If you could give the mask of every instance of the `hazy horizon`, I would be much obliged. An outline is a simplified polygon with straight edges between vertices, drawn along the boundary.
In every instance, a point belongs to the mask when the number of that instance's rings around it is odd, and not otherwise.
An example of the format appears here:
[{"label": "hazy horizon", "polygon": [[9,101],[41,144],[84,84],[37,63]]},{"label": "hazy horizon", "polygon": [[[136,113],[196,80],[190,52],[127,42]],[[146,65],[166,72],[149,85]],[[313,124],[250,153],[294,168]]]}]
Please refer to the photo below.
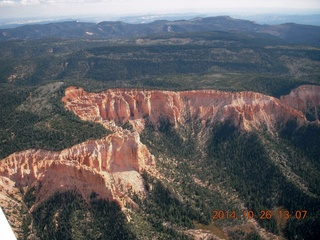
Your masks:
[{"label": "hazy horizon", "polygon": [[95,0],[93,1],[83,0],[5,0],[0,0],[0,19],[43,18],[59,18],[88,16],[104,16],[107,18],[137,15],[176,14],[182,13],[220,15],[240,15],[277,14],[313,14],[320,13],[320,1],[316,0],[285,0],[281,1],[273,0],[268,1],[252,0],[219,0],[214,2],[207,0],[202,0],[194,1],[188,0],[184,1],[180,0],[164,0],[155,4],[149,0]]}]

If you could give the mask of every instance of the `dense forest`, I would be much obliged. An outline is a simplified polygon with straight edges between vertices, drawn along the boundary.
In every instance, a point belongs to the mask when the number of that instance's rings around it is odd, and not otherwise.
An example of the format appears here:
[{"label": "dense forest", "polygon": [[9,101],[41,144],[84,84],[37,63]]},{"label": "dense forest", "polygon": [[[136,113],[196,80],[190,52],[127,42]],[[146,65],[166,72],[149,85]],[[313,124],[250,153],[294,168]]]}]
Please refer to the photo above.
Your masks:
[{"label": "dense forest", "polygon": [[[250,132],[240,130],[230,122],[219,124],[202,124],[185,113],[186,124],[174,126],[163,116],[156,126],[145,116],[146,126],[139,137],[155,157],[157,170],[164,177],[160,180],[146,172],[142,175],[146,192],[146,199],[134,193],[132,199],[138,204],[138,208],[128,207],[127,212],[122,212],[116,203],[101,199],[96,193],[92,193],[89,202],[75,191],[59,192],[35,207],[30,215],[27,211],[35,204],[37,188],[27,188],[26,192],[21,191],[25,206],[21,240],[33,235],[41,239],[152,239],[192,239],[192,235],[187,232],[191,229],[206,230],[222,239],[261,239],[260,235],[252,229],[248,231],[247,219],[242,214],[244,208],[255,213],[253,218],[266,230],[286,239],[316,239],[319,234],[320,178],[319,145],[320,128],[313,115],[307,116],[308,120],[313,121],[301,126],[297,122],[289,121],[273,135],[261,128]],[[228,91],[253,91],[277,97],[288,93],[293,89],[303,84],[320,85],[320,50],[316,47],[292,44],[283,39],[264,34],[231,31],[227,32],[215,32],[160,34],[136,39],[106,40],[70,39],[14,40],[0,43],[0,160],[17,151],[33,148],[53,150],[61,150],[90,139],[98,139],[112,133],[99,124],[84,121],[65,109],[61,100],[67,87],[74,85],[96,92],[111,88],[163,89],[168,90],[213,89]],[[290,219],[277,218],[260,219],[263,209],[274,215],[290,211]],[[237,217],[213,219],[213,210],[236,212]],[[122,127],[134,131],[127,121]],[[290,179],[291,175],[297,175],[301,182]],[[307,211],[307,217],[299,216],[303,211]]]},{"label": "dense forest", "polygon": [[[148,144],[153,151],[163,158],[167,156],[167,161],[161,162],[165,166],[160,168],[169,176],[174,177],[177,184],[176,190],[186,186],[181,192],[189,196],[199,196],[199,190],[194,191],[194,187],[190,180],[191,175],[206,182],[206,189],[196,206],[201,206],[201,210],[205,212],[199,216],[205,216],[212,211],[212,205],[217,209],[236,209],[235,206],[222,204],[217,197],[217,193],[212,195],[207,190],[220,183],[227,189],[236,193],[244,200],[246,207],[254,212],[256,220],[264,227],[275,234],[284,236],[291,240],[297,237],[311,239],[316,239],[320,227],[317,219],[320,202],[318,197],[319,169],[319,142],[320,126],[312,125],[302,128],[292,128],[290,123],[283,130],[281,139],[276,140],[266,133],[260,132],[243,133],[231,123],[227,123],[210,127],[210,136],[205,144],[207,153],[205,158],[201,157],[202,145],[197,144],[197,128],[193,128],[193,136],[188,137],[188,130],[181,126],[178,130],[164,122],[158,129],[160,134],[154,132],[154,128],[147,129],[142,139]],[[275,160],[277,154],[290,160],[292,171],[301,176],[307,181],[310,192],[304,192],[293,182],[289,181]],[[267,219],[261,218],[261,211],[272,210],[274,215],[279,214],[279,209],[288,210],[291,214],[290,218],[285,226],[280,226],[279,219],[275,218]],[[296,219],[294,213],[305,209],[308,213],[308,217],[304,219]],[[194,217],[192,218],[207,224],[213,220],[208,218],[201,219]],[[175,158],[179,164],[173,168],[171,158]],[[299,143],[303,138],[307,143]],[[211,201],[206,197],[211,196]]]},{"label": "dense forest", "polygon": [[[97,199],[97,194],[92,193],[90,202],[88,204],[76,191],[69,191],[61,193],[57,193],[39,206],[32,212],[32,215],[25,218],[23,224],[24,234],[23,239],[27,239],[30,234],[31,235],[29,226],[32,221],[34,227],[31,232],[41,239],[122,239],[127,240],[136,238],[130,230],[124,214],[121,211],[119,206],[114,202],[110,202],[106,200]],[[32,204],[32,194],[35,194],[34,189],[30,189],[26,194],[25,202],[31,206]]]},{"label": "dense forest", "polygon": [[[2,99],[0,103],[1,112],[0,117],[1,128],[0,137],[1,141],[0,154],[0,158],[3,158],[14,152],[32,148],[52,150],[61,150],[65,148],[90,139],[96,139],[111,133],[100,125],[88,122],[84,122],[72,113],[66,110],[63,106],[61,99],[64,93],[64,87],[57,88],[51,96],[44,96],[52,98],[46,103],[47,108],[42,105],[43,109],[34,111],[27,111],[20,107],[26,99],[31,98],[34,87],[28,87],[10,86],[5,88],[0,88],[0,98]],[[37,109],[33,105],[33,109]]]}]

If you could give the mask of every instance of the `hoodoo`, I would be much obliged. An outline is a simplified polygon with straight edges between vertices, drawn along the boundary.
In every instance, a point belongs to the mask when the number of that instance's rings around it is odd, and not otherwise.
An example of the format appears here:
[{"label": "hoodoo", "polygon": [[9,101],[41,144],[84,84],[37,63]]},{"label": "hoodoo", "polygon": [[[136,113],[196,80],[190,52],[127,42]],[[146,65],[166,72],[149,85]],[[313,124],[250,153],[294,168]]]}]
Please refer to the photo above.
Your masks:
[{"label": "hoodoo", "polygon": [[[126,195],[129,189],[135,193],[144,192],[144,185],[140,173],[154,165],[154,160],[145,145],[141,143],[138,134],[127,131],[122,132],[112,134],[100,140],[90,140],[61,151],[57,152],[33,149],[15,153],[0,161],[0,178],[3,182],[10,181],[14,185],[19,187],[32,186],[38,186],[37,202],[41,202],[49,197],[57,191],[63,191],[77,189],[86,200],[92,192],[96,192],[101,197],[106,199],[115,200],[121,205],[124,201],[130,201]],[[1,194],[6,193],[6,189],[2,189]],[[0,186],[4,188],[10,184]]]},{"label": "hoodoo", "polygon": [[87,93],[82,88],[70,87],[66,91],[65,98],[63,98],[66,108],[72,111],[82,119],[101,123],[105,126],[114,130],[114,126],[123,124],[128,121],[139,131],[143,128],[143,122],[145,117],[149,117],[150,121],[157,126],[162,118],[168,121],[173,125],[183,124],[188,120],[203,120],[211,123],[227,121],[231,121],[237,126],[244,130],[249,130],[253,128],[258,128],[263,125],[268,127],[269,130],[273,130],[278,122],[284,123],[291,119],[300,122],[305,121],[305,117],[302,112],[287,105],[276,98],[258,93],[250,92],[225,92],[213,90],[205,90],[174,92],[170,91],[114,89],[99,93]]},{"label": "hoodoo", "polygon": [[[267,126],[269,130],[274,130],[278,122],[284,123],[290,119],[300,122],[306,121],[305,116],[302,111],[307,111],[306,107],[312,103],[315,107],[319,106],[319,98],[315,99],[311,93],[317,92],[316,87],[302,86],[280,100],[276,98],[253,92],[225,92],[213,90],[184,91],[180,92],[151,90],[114,89],[99,93],[89,93],[81,88],[73,87],[66,89],[65,96],[62,100],[68,110],[72,111],[83,120],[101,123],[116,132],[100,140],[90,140],[59,152],[32,149],[12,154],[0,162],[0,177],[14,183],[18,186],[34,186],[37,182],[41,182],[41,188],[36,200],[41,201],[52,195],[56,191],[72,189],[77,189],[86,199],[92,191],[97,192],[100,196],[121,202],[120,198],[126,195],[127,187],[136,192],[144,192],[142,179],[139,173],[155,164],[154,159],[145,145],[140,142],[139,133],[144,127],[146,117],[157,127],[161,119],[167,121],[172,125],[185,124],[187,120],[207,122],[213,124],[217,122],[230,121],[244,130],[258,128],[262,125]],[[131,132],[120,127],[129,120],[137,132]]]},{"label": "hoodoo", "polygon": [[[147,120],[157,128],[165,121],[174,127],[192,122],[199,121],[204,129],[209,125],[220,123],[228,121],[232,123],[243,131],[258,130],[262,127],[272,132],[277,131],[279,124],[283,125],[288,121],[292,120],[302,124],[307,122],[306,115],[312,108],[317,115],[319,104],[319,87],[311,86],[302,86],[280,99],[258,93],[252,92],[227,92],[212,90],[200,90],[175,92],[171,91],[126,89],[114,89],[99,93],[89,93],[79,87],[68,87],[63,98],[65,108],[73,112],[83,120],[96,122],[113,131],[113,133],[101,139],[95,140],[89,140],[61,151],[51,151],[31,149],[20,152],[14,153],[0,161],[0,200],[7,203],[10,198],[13,204],[17,204],[10,196],[18,196],[20,189],[36,189],[36,199],[30,210],[56,193],[71,190],[78,191],[88,201],[93,191],[101,198],[118,202],[124,208],[127,204],[136,205],[131,198],[133,193],[137,193],[141,197],[145,196],[145,186],[141,175],[144,170],[157,174],[154,167],[156,163],[154,158],[145,145],[140,142],[140,134],[145,127]],[[127,130],[122,127],[128,122],[132,125],[133,130]]]},{"label": "hoodoo", "polygon": [[280,100],[287,105],[299,110],[314,120],[320,120],[320,94],[319,96],[320,90],[320,86],[310,85],[303,85],[291,91],[289,95],[287,95],[280,97]]}]

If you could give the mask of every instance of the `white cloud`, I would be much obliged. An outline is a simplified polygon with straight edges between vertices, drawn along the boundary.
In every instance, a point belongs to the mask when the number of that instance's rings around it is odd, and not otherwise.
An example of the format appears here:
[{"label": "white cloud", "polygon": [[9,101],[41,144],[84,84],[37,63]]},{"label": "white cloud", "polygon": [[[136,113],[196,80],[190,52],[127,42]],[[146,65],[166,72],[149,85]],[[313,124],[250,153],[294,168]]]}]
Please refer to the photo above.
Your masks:
[{"label": "white cloud", "polygon": [[320,1],[318,0],[275,0],[264,1],[256,0],[217,0],[213,1],[207,0],[200,0],[196,1],[186,0],[164,0],[155,2],[151,0],[0,0],[0,6],[26,5],[49,4],[67,4],[84,3],[90,5],[90,4],[101,3],[113,2],[119,4],[132,3],[143,4],[147,6],[153,6],[155,7],[160,6],[167,5],[167,8],[178,5],[183,6],[196,6],[203,5],[209,7],[224,8],[228,7],[232,8],[241,7],[239,8],[245,7],[249,8],[258,7],[281,7],[285,8],[300,7],[308,7],[312,8],[316,7],[320,7]]},{"label": "white cloud", "polygon": [[44,1],[38,0],[23,0],[19,2],[21,3],[19,4],[26,5],[30,5],[39,4]]},{"label": "white cloud", "polygon": [[312,9],[310,10],[320,9],[320,0],[258,0],[181,0],[162,0],[158,1],[146,0],[0,0],[0,18],[12,17],[63,16],[90,15],[94,15],[98,14],[108,16],[114,15],[143,14],[152,14],[175,13],[187,12],[216,13],[230,14],[235,13],[257,14],[266,12],[273,13],[274,9],[280,9],[281,12],[287,12],[291,9],[299,11],[306,9]]},{"label": "white cloud", "polygon": [[92,1],[82,0],[0,0],[0,6],[10,6],[17,5],[15,6],[24,5],[28,5],[47,4],[61,4],[82,3],[86,3],[84,2],[91,4],[89,3],[102,2],[106,0],[96,0]]},{"label": "white cloud", "polygon": [[2,0],[4,1],[0,1],[0,6],[12,6],[17,4],[17,2],[16,1],[6,0]]}]

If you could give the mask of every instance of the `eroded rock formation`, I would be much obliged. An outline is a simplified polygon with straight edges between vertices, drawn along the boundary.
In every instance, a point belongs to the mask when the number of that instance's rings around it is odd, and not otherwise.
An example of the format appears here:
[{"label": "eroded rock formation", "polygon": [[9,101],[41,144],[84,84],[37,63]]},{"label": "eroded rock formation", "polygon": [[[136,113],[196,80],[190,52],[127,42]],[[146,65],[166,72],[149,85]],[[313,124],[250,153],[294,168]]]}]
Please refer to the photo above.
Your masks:
[{"label": "eroded rock formation", "polygon": [[302,112],[287,105],[276,98],[253,92],[235,92],[235,93],[210,90],[187,91],[177,92],[150,90],[151,91],[120,89],[109,90],[99,93],[87,93],[83,89],[74,87],[69,87],[63,100],[67,108],[84,120],[99,122],[113,130],[117,130],[117,125],[119,126],[128,121],[139,131],[143,129],[145,117],[149,117],[150,121],[157,126],[161,118],[169,121],[172,125],[183,124],[189,120],[199,120],[203,122],[209,121],[210,123],[221,122],[229,120],[244,130],[249,130],[253,128],[266,127],[270,130],[274,129],[277,123],[284,123],[290,119],[293,119],[301,122],[306,120]]},{"label": "eroded rock formation", "polygon": [[310,85],[303,85],[291,91],[289,95],[287,95],[280,97],[280,100],[284,103],[291,107],[301,111],[305,114],[306,114],[309,119],[319,121],[320,119],[320,111],[319,113],[320,105],[320,86]]},{"label": "eroded rock formation", "polygon": [[[120,205],[131,199],[127,196],[129,192],[144,193],[144,187],[140,172],[154,165],[154,160],[145,145],[141,143],[138,134],[127,131],[123,131],[108,136],[99,140],[90,140],[59,152],[55,152],[42,150],[33,150],[33,149],[15,153],[0,161],[0,180],[10,186],[9,182],[18,187],[32,186],[39,185],[36,202],[42,201],[46,199],[56,192],[74,189],[78,190],[86,200],[92,192],[98,193],[100,197],[112,200],[116,200]],[[1,194],[6,193],[6,186],[1,184]]]},{"label": "eroded rock formation", "polygon": [[[88,93],[81,88],[73,87],[66,89],[65,96],[62,100],[67,108],[84,120],[97,122],[114,131],[114,133],[100,140],[90,140],[59,152],[40,150],[31,150],[15,153],[0,161],[0,182],[6,184],[1,184],[0,199],[10,194],[11,189],[16,187],[37,186],[38,193],[36,203],[43,201],[51,196],[54,192],[75,189],[86,199],[94,192],[98,193],[100,197],[114,200],[122,204],[129,201],[134,205],[129,196],[131,192],[144,193],[143,181],[140,173],[145,169],[150,171],[155,164],[154,159],[145,145],[140,142],[139,133],[144,129],[146,118],[158,127],[163,119],[173,126],[187,124],[191,121],[200,121],[204,127],[208,124],[230,121],[243,130],[266,128],[270,131],[275,131],[279,123],[284,124],[289,120],[300,122],[306,122],[304,112],[311,106],[319,107],[319,87],[302,86],[280,100],[276,98],[253,92],[227,92],[208,90],[173,92],[169,91],[114,89],[99,93]],[[129,121],[136,131],[124,130],[121,126]]]}]

